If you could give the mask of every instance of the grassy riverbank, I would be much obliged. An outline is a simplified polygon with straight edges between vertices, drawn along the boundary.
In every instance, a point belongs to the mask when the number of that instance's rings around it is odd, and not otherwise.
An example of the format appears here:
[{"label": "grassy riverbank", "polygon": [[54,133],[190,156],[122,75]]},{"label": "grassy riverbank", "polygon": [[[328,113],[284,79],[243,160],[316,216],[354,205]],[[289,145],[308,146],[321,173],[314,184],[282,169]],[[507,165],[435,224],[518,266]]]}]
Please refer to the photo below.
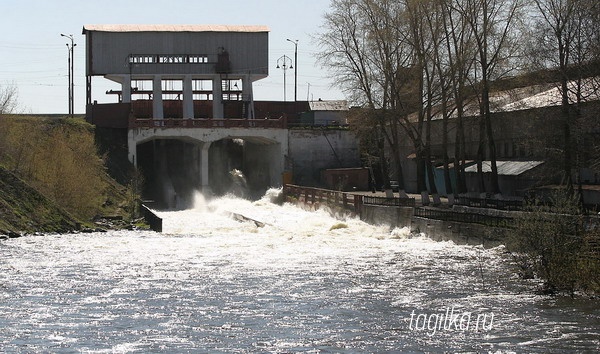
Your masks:
[{"label": "grassy riverbank", "polygon": [[131,216],[132,203],[125,187],[115,182],[107,173],[104,164],[104,157],[99,155],[94,139],[94,127],[80,118],[35,117],[31,116],[0,116],[0,230],[7,232],[61,232],[75,229],[78,224],[93,226],[92,220],[97,216],[106,215],[126,219]]},{"label": "grassy riverbank", "polygon": [[31,233],[40,231],[47,232],[66,232],[78,228],[78,222],[74,217],[67,213],[55,203],[50,200],[12,173],[1,167],[0,168],[0,234],[8,234],[24,232]]}]

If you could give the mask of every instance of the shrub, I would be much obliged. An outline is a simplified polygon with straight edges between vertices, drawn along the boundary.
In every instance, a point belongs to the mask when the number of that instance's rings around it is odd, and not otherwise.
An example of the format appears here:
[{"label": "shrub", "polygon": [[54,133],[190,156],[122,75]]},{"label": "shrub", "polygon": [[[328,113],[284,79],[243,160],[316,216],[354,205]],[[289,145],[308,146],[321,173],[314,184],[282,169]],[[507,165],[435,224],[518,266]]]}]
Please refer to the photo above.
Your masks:
[{"label": "shrub", "polygon": [[550,204],[537,202],[533,202],[527,205],[518,222],[517,228],[507,246],[514,254],[522,269],[530,270],[537,276],[544,280],[544,292],[550,293],[561,292],[567,292],[572,293],[577,290],[591,290],[597,286],[598,262],[590,261],[587,239],[592,235],[584,230],[584,217],[581,211],[578,196],[562,190],[553,193],[549,200]]},{"label": "shrub", "polygon": [[0,117],[0,163],[23,179],[67,211],[78,218],[88,220],[98,213],[106,198],[105,194],[108,180],[102,158],[98,155],[93,133],[93,127],[81,119],[60,119],[8,116]]}]

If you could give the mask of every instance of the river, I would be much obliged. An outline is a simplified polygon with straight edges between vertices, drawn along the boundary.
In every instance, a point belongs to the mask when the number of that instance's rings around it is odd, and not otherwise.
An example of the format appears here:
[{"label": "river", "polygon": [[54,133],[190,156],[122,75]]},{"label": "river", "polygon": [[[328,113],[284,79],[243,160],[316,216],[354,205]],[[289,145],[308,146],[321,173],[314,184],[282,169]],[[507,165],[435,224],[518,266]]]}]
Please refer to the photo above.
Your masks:
[{"label": "river", "polygon": [[[490,249],[433,241],[422,235],[410,235],[409,230],[370,226],[356,219],[339,220],[322,211],[306,211],[290,205],[272,205],[268,195],[255,203],[229,196],[205,202],[199,195],[195,209],[159,213],[164,219],[164,233],[133,231],[24,237],[0,241],[0,342],[3,352],[57,352],[124,353],[130,352],[283,353],[488,352],[595,352],[600,350],[600,311],[596,301],[535,295],[536,282],[516,277],[511,259],[502,247]],[[264,223],[263,227],[250,220],[236,220],[231,213],[237,213]]]}]

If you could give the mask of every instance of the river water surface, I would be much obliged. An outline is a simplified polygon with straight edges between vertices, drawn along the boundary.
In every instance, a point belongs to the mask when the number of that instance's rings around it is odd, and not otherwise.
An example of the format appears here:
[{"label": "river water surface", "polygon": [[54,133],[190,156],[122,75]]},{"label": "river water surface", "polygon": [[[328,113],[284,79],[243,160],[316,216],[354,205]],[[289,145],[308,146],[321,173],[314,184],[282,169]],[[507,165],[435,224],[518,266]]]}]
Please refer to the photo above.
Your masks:
[{"label": "river water surface", "polygon": [[[600,311],[596,301],[533,295],[537,284],[515,277],[510,257],[502,247],[491,249],[431,241],[427,237],[410,235],[407,230],[370,226],[356,219],[336,220],[323,211],[309,212],[290,205],[274,206],[267,197],[255,202],[228,197],[200,203],[193,210],[159,213],[164,219],[164,233],[123,231],[103,233],[25,237],[0,242],[0,346],[4,352],[69,352],[114,353],[136,352],[277,353],[302,352],[318,353],[451,352],[595,352],[600,350]],[[251,221],[237,221],[230,213],[238,213],[265,223],[261,228]]]}]

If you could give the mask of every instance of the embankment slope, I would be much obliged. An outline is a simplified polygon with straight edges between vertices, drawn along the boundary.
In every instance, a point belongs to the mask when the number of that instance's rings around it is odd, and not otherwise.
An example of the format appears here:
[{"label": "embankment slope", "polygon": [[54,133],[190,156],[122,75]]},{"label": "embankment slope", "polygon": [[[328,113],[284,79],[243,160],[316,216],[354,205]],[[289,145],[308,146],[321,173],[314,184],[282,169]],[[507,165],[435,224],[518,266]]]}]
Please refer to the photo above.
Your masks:
[{"label": "embankment slope", "polygon": [[17,234],[22,232],[29,233],[37,232],[52,233],[61,233],[78,229],[78,222],[71,216],[60,208],[54,203],[12,173],[1,167],[0,168],[0,234],[9,235]]}]

